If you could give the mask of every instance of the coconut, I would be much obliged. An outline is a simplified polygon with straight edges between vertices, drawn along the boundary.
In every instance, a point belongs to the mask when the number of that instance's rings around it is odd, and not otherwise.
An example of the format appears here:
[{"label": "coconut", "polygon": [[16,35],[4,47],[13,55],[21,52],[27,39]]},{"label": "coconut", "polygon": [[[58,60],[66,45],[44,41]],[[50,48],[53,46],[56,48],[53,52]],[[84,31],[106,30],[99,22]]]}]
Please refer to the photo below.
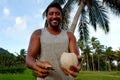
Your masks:
[{"label": "coconut", "polygon": [[73,65],[77,66],[78,65],[78,61],[77,57],[75,53],[70,53],[64,52],[61,56],[60,60],[61,66],[65,68],[66,69],[70,69],[70,66]]}]

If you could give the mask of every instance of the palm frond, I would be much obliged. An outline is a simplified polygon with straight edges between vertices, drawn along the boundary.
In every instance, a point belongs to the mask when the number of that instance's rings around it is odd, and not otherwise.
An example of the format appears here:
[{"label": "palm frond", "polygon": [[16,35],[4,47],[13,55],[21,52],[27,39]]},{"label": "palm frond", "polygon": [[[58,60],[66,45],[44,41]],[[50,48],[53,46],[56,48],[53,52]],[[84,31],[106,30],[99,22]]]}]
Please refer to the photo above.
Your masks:
[{"label": "palm frond", "polygon": [[91,8],[93,3],[93,0],[84,0],[84,3],[89,7],[87,8]]},{"label": "palm frond", "polygon": [[104,32],[105,30],[105,33],[109,32],[109,23],[107,15],[106,16],[107,11],[102,5],[102,3],[101,5],[99,1],[94,1],[93,5],[92,5],[89,15],[90,15],[89,19],[90,17],[90,21],[96,31],[97,28],[96,27],[98,23],[99,27],[103,29]]},{"label": "palm frond", "polygon": [[120,15],[120,0],[103,0],[103,4],[104,2],[109,8],[110,6],[111,11],[117,15]]},{"label": "palm frond", "polygon": [[46,11],[45,10],[42,14],[43,19],[44,19],[46,15]]},{"label": "palm frond", "polygon": [[91,25],[93,26],[95,31],[97,30],[96,25],[96,21],[97,17],[96,19],[97,16],[95,12],[95,8],[93,7],[92,6],[89,10],[89,17]]},{"label": "palm frond", "polygon": [[69,21],[70,17],[70,14],[69,14],[73,8],[73,4],[74,4],[76,0],[68,0],[64,6],[63,9],[63,14],[64,12],[63,17],[61,28],[66,29],[68,29],[69,24],[70,20]]},{"label": "palm frond", "polygon": [[83,9],[82,13],[81,14],[81,19],[80,19],[78,27],[80,28],[78,28],[79,32],[80,40],[81,41],[83,42],[81,43],[85,45],[87,42],[89,38],[89,32],[87,24],[88,24],[85,10]]}]

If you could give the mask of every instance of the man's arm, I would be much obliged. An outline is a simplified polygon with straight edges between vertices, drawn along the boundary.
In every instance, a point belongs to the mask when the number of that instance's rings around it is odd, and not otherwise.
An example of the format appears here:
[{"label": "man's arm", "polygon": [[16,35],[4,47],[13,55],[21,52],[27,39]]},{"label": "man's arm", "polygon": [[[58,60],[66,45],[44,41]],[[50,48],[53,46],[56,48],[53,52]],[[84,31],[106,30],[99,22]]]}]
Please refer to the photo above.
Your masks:
[{"label": "man's arm", "polygon": [[26,57],[26,63],[27,67],[31,68],[32,70],[33,68],[33,66],[36,61],[36,58],[39,53],[40,55],[40,30],[36,30],[36,32],[35,30],[31,36],[29,44],[27,53],[28,53]]},{"label": "man's arm", "polygon": [[40,41],[40,32],[42,31],[38,30],[35,30],[37,31],[34,31],[31,37],[28,49],[28,53],[26,57],[26,64],[28,68],[32,69],[37,77],[39,77],[43,78],[49,75],[50,70],[49,67],[51,68],[51,65],[47,62],[36,61],[37,55],[40,54],[40,46],[41,48],[40,44],[41,46]]},{"label": "man's arm", "polygon": [[72,52],[73,52],[77,55],[79,55],[79,52],[78,47],[76,41],[76,39],[73,33],[72,32],[68,32],[69,42],[69,51]]},{"label": "man's arm", "polygon": [[68,32],[69,42],[69,51],[75,53],[77,55],[78,61],[79,61],[78,66],[71,66],[70,70],[68,72],[74,77],[76,77],[78,74],[80,70],[80,66],[81,60],[82,60],[80,56],[79,51],[77,44],[76,39],[73,33],[72,32]]}]

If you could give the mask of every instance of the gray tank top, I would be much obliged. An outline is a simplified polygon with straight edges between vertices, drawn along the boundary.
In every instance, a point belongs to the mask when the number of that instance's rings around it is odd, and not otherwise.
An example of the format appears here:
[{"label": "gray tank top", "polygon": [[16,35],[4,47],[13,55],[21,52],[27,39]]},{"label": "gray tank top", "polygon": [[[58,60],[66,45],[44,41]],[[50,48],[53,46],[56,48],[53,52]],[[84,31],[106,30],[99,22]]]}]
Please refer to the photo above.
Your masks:
[{"label": "gray tank top", "polygon": [[41,42],[41,52],[39,57],[41,58],[38,60],[43,61],[47,61],[52,65],[55,70],[56,71],[52,71],[51,69],[49,76],[48,76],[45,78],[37,78],[37,80],[74,80],[72,76],[68,75],[70,76],[65,75],[65,73],[61,70],[60,65],[60,57],[62,53],[66,51],[67,52],[68,52],[69,38],[68,40],[67,32],[63,30],[62,30],[60,34],[56,35],[54,35],[48,32],[46,28],[42,29],[41,30],[40,40]]}]

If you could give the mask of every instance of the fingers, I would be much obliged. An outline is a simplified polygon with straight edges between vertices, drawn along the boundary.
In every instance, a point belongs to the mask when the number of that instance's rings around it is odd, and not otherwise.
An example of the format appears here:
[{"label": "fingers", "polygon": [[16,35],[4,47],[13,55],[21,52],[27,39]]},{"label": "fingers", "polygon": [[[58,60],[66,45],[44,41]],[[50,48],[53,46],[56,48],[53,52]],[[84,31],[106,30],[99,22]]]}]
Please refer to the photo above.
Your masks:
[{"label": "fingers", "polygon": [[81,59],[80,55],[77,56],[78,60],[78,65],[79,67],[82,61],[82,57]]},{"label": "fingers", "polygon": [[63,67],[61,67],[61,68],[66,75],[69,75],[69,72],[67,71],[68,70]]},{"label": "fingers", "polygon": [[74,72],[78,72],[79,74],[80,69],[80,68],[81,67],[72,65],[70,68],[70,70]]},{"label": "fingers", "polygon": [[51,68],[52,66],[47,62],[36,62],[36,65],[40,67],[40,68],[47,69]]},{"label": "fingers", "polygon": [[45,74],[49,74],[50,70],[46,69],[39,68],[38,72]]},{"label": "fingers", "polygon": [[34,71],[35,75],[38,77],[44,78],[50,74],[46,73],[45,75],[45,73],[37,71]]},{"label": "fingers", "polygon": [[36,76],[43,78],[49,75],[50,71],[52,67],[48,62],[38,62],[38,61],[34,64],[33,68],[34,67],[33,69]]},{"label": "fingers", "polygon": [[73,77],[77,77],[78,74],[80,70],[80,67],[79,66],[75,66],[74,65],[70,66],[70,69],[68,70],[63,67],[62,68],[62,69],[66,75],[72,75]]},{"label": "fingers", "polygon": [[62,69],[66,75],[70,75],[74,77],[78,77],[77,76],[80,70],[80,68],[73,65],[72,65],[69,70],[68,70],[63,67],[61,67]]},{"label": "fingers", "polygon": [[73,72],[75,71],[68,70],[68,73],[74,77],[77,77],[78,73],[79,72]]},{"label": "fingers", "polygon": [[74,77],[77,77],[78,73],[79,72],[75,72],[71,70],[68,70],[62,67],[62,69],[66,75],[70,75]]}]

